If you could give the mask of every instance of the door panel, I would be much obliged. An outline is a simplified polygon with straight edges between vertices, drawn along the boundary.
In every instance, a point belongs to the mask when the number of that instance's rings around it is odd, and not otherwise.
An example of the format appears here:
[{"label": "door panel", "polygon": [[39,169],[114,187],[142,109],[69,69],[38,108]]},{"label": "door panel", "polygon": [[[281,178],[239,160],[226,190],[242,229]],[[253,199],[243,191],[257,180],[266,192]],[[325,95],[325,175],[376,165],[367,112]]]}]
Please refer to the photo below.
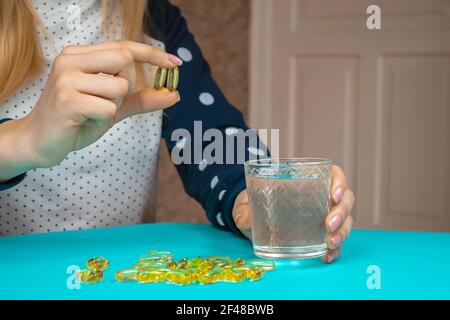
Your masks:
[{"label": "door panel", "polygon": [[[290,149],[294,155],[296,150],[301,150],[303,154],[307,154],[316,157],[325,157],[333,159],[349,172],[349,179],[352,185],[354,184],[352,170],[354,166],[356,137],[355,132],[355,121],[357,97],[357,85],[358,61],[356,57],[316,56],[298,56],[293,59],[294,66],[291,70],[292,83],[294,86],[293,97],[290,101],[290,125],[293,129],[289,137]],[[334,131],[335,135],[330,137],[329,133]]]},{"label": "door panel", "polygon": [[445,225],[450,195],[446,178],[450,161],[449,154],[449,112],[450,102],[449,98],[450,88],[450,55],[422,56],[401,55],[401,56],[385,56],[381,58],[383,85],[382,90],[383,124],[382,169],[381,173],[382,191],[380,217],[380,224],[396,226],[406,225],[419,226],[423,229],[441,230]]}]

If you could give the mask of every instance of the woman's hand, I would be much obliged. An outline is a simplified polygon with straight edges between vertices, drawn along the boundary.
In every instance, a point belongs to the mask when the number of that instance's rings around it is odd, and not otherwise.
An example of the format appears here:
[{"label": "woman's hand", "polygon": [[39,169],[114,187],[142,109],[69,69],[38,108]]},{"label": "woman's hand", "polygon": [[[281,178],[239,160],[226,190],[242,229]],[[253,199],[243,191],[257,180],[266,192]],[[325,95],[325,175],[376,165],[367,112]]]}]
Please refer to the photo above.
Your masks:
[{"label": "woman's hand", "polygon": [[[349,236],[353,224],[353,220],[350,214],[355,200],[354,193],[348,187],[346,177],[339,166],[332,166],[332,184],[331,189],[332,203],[332,207],[326,218],[326,225],[328,232],[327,240],[328,252],[322,259],[325,263],[330,263],[334,261],[339,257],[343,241]],[[246,237],[251,238],[250,228],[252,224],[248,198],[247,190],[243,190],[237,197],[233,209],[233,217],[237,226],[243,233]]]},{"label": "woman's hand", "polygon": [[173,92],[165,89],[159,90],[145,88],[137,92],[135,88],[136,79],[135,62],[146,63],[163,67],[175,67],[181,63],[176,58],[157,48],[144,44],[127,41],[118,41],[86,46],[72,46],[65,48],[55,60],[46,85],[37,103],[29,115],[20,120],[10,121],[9,127],[15,126],[16,141],[20,141],[22,158],[27,158],[29,167],[51,167],[62,161],[69,152],[84,148],[97,140],[113,125],[119,121],[135,114],[153,111],[171,106],[180,100],[177,90]]}]

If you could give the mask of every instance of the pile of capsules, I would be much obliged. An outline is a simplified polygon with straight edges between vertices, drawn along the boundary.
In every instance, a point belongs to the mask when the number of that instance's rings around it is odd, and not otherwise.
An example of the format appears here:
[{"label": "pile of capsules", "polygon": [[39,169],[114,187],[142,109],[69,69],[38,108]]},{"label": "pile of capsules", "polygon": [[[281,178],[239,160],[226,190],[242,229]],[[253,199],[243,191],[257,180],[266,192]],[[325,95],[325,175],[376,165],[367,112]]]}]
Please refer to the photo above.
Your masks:
[{"label": "pile of capsules", "polygon": [[104,272],[109,266],[109,261],[102,257],[95,257],[87,260],[87,268],[81,270],[76,273],[76,278],[80,281],[86,283],[91,283],[89,284],[100,282],[104,277]]},{"label": "pile of capsules", "polygon": [[[186,285],[195,283],[202,284],[211,284],[221,282],[241,282],[246,279],[253,281],[261,279],[265,271],[270,271],[275,268],[275,264],[271,260],[257,259],[253,259],[246,261],[240,258],[233,260],[226,256],[195,257],[190,259],[184,258],[178,261],[175,261],[171,252],[163,251],[152,251],[141,256],[137,264],[128,269],[120,270],[115,273],[116,280],[124,282],[129,281],[135,281],[143,283],[154,283],[163,282],[181,285]],[[78,278],[83,282],[94,283],[102,280],[95,276],[95,272],[99,272],[100,270],[95,271],[91,268],[93,276],[84,278],[92,281],[84,281],[82,277]],[[106,259],[98,257],[89,260],[97,259],[97,261]]]},{"label": "pile of capsules", "polygon": [[158,89],[166,88],[171,91],[175,91],[177,88],[179,80],[179,71],[178,67],[170,68],[163,68],[159,67],[156,72],[154,82],[154,88],[160,90]]}]

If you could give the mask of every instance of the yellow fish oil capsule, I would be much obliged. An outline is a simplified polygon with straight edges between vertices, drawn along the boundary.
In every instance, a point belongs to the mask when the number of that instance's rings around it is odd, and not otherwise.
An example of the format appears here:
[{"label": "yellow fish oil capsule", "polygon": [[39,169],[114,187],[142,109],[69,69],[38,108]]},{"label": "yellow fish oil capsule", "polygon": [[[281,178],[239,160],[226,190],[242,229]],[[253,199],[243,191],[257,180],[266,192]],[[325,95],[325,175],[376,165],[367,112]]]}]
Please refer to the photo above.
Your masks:
[{"label": "yellow fish oil capsule", "polygon": [[187,258],[185,258],[181,259],[179,262],[178,260],[177,267],[180,268],[185,268],[187,264],[188,260]]},{"label": "yellow fish oil capsule", "polygon": [[186,265],[187,268],[197,268],[201,266],[204,262],[204,261],[205,260],[200,257],[194,257],[194,258],[187,260]]},{"label": "yellow fish oil capsule", "polygon": [[211,271],[204,274],[199,275],[196,279],[198,283],[203,284],[212,284],[221,281],[222,276],[220,272],[215,271]]},{"label": "yellow fish oil capsule", "polygon": [[132,268],[137,269],[143,270],[148,269],[166,269],[168,268],[166,263],[157,261],[152,261],[154,262],[142,262],[137,265],[136,265]]},{"label": "yellow fish oil capsule", "polygon": [[222,269],[221,273],[222,279],[223,281],[232,282],[240,282],[244,280],[244,276],[238,272],[235,271],[231,269]]},{"label": "yellow fish oil capsule", "polygon": [[91,284],[100,282],[104,277],[103,272],[101,271],[89,269],[85,269],[78,271],[76,274],[76,278],[80,281],[84,283],[88,283]]},{"label": "yellow fish oil capsule", "polygon": [[154,256],[155,258],[159,258],[169,260],[173,259],[173,253],[169,251],[165,251],[153,250],[148,253],[148,254]]},{"label": "yellow fish oil capsule", "polygon": [[87,265],[88,268],[94,270],[102,271],[106,270],[109,266],[109,261],[103,257],[95,257],[88,260]]},{"label": "yellow fish oil capsule", "polygon": [[158,270],[142,270],[144,271],[139,271],[136,275],[136,280],[140,282],[147,283],[153,282],[153,283],[157,282],[161,282],[165,280],[166,274],[164,271]]},{"label": "yellow fish oil capsule", "polygon": [[179,69],[178,67],[170,68],[165,68],[159,67],[156,72],[154,82],[154,88],[158,90],[164,88],[166,88],[171,91],[175,91],[177,88],[179,81]]},{"label": "yellow fish oil capsule", "polygon": [[270,271],[275,269],[275,264],[273,261],[265,259],[253,259],[247,261],[247,264],[257,267],[265,271]]},{"label": "yellow fish oil capsule", "polygon": [[193,282],[194,280],[192,273],[186,270],[176,270],[171,272],[166,275],[166,280],[171,283],[181,285],[187,285]]},{"label": "yellow fish oil capsule", "polygon": [[259,269],[254,269],[252,270],[247,272],[245,276],[246,277],[253,281],[255,281],[261,279],[263,275],[263,272]]},{"label": "yellow fish oil capsule", "polygon": [[195,268],[189,268],[198,274],[202,274],[206,273],[210,271],[215,267],[206,262],[203,262],[203,263],[199,265]]},{"label": "yellow fish oil capsule", "polygon": [[232,261],[229,257],[225,256],[212,256],[205,259],[209,262],[209,263],[213,265],[217,265],[219,266],[227,264],[232,263]]},{"label": "yellow fish oil capsule", "polygon": [[261,269],[244,265],[236,268],[235,271],[239,273],[244,277],[249,279],[253,281],[261,279],[263,275],[263,271]]},{"label": "yellow fish oil capsule", "polygon": [[179,78],[179,71],[178,67],[176,67],[168,70],[167,75],[167,87],[170,91],[174,91],[177,89]]},{"label": "yellow fish oil capsule", "polygon": [[219,265],[216,265],[222,269],[229,269],[231,270],[235,268],[240,266],[239,264],[232,262],[231,263],[227,263]]},{"label": "yellow fish oil capsule", "polygon": [[136,276],[138,272],[138,270],[136,269],[122,269],[124,270],[120,270],[115,273],[115,279],[123,282],[136,280]]},{"label": "yellow fish oil capsule", "polygon": [[152,251],[150,252],[140,256],[139,261],[140,263],[145,262],[152,261],[165,262],[173,259],[173,256],[171,252],[167,251]]},{"label": "yellow fish oil capsule", "polygon": [[170,261],[167,265],[167,267],[171,270],[176,270],[178,266],[176,262],[172,261]]},{"label": "yellow fish oil capsule", "polygon": [[167,68],[163,68],[159,67],[158,68],[155,75],[154,84],[154,88],[156,89],[160,89],[164,87],[166,82],[167,72]]}]

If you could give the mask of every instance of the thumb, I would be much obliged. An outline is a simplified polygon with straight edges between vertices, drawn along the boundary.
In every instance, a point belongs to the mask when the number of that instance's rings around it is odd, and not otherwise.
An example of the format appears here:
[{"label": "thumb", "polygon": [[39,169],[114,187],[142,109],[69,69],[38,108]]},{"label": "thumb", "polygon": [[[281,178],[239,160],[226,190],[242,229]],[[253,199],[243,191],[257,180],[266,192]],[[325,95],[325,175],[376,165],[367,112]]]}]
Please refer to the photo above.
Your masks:
[{"label": "thumb", "polygon": [[248,198],[247,191],[245,190],[239,194],[236,198],[232,214],[237,227],[242,230],[250,229],[252,224],[252,216],[248,202]]},{"label": "thumb", "polygon": [[157,90],[153,88],[145,88],[143,89],[125,97],[125,98],[121,106],[118,110],[116,121],[117,122],[134,115],[143,113],[156,111],[158,110],[167,108],[175,104],[180,101],[180,96],[178,91],[170,91],[164,88]]}]

